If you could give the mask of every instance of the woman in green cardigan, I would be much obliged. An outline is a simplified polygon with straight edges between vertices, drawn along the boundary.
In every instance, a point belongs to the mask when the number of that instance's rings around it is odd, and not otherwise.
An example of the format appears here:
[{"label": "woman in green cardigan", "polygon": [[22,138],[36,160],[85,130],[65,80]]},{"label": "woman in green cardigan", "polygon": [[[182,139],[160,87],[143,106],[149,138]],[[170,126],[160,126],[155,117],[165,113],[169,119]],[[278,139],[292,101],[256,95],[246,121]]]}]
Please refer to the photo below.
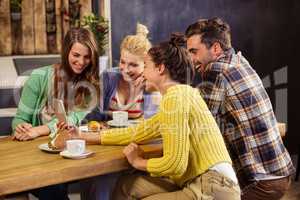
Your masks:
[{"label": "woman in green cardigan", "polygon": [[83,28],[73,28],[68,31],[63,42],[61,56],[61,63],[50,66],[39,68],[34,70],[26,82],[24,86],[16,115],[12,122],[12,126],[14,133],[14,138],[21,141],[30,140],[45,135],[54,136],[57,130],[56,123],[58,122],[53,109],[53,98],[62,99],[66,110],[68,123],[74,125],[79,125],[81,121],[90,109],[98,102],[100,90],[98,55],[97,44],[92,32]]}]

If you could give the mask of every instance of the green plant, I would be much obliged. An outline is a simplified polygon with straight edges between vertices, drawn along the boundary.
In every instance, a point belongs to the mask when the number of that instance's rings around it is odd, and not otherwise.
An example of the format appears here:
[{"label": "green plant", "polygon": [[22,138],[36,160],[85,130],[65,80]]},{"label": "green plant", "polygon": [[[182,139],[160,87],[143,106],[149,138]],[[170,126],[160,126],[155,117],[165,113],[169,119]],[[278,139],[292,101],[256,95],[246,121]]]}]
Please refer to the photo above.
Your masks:
[{"label": "green plant", "polygon": [[99,55],[104,55],[105,51],[105,47],[108,41],[107,35],[109,30],[108,25],[108,20],[101,16],[97,16],[92,13],[83,17],[83,19],[79,22],[79,26],[84,27],[89,29],[93,32],[98,44]]},{"label": "green plant", "polygon": [[10,0],[10,10],[13,12],[21,12],[22,2],[22,0]]}]

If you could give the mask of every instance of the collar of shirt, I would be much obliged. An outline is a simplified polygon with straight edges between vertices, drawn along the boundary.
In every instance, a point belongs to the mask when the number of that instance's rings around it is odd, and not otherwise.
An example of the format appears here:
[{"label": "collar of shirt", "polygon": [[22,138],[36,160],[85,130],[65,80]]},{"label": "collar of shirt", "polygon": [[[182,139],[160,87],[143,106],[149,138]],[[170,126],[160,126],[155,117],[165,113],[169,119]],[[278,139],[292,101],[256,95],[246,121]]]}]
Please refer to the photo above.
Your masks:
[{"label": "collar of shirt", "polygon": [[235,50],[232,48],[231,48],[225,51],[213,61],[208,64],[205,68],[201,68],[200,71],[200,73],[203,79],[203,77],[206,71],[208,71],[216,61],[221,61],[223,60],[225,62],[229,62],[225,60],[231,56],[229,55],[235,54]]}]

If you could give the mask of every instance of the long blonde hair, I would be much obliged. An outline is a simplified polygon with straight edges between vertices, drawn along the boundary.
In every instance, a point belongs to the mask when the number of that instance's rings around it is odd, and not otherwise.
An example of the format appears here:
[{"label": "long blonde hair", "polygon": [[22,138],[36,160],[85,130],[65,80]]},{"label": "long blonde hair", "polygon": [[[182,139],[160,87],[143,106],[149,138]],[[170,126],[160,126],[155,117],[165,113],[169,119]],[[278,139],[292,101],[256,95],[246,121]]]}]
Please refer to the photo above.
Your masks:
[{"label": "long blonde hair", "polygon": [[147,36],[149,32],[148,28],[146,26],[139,23],[137,25],[136,31],[136,35],[129,35],[124,38],[120,46],[120,50],[126,50],[130,53],[135,55],[142,56],[146,54],[151,47],[151,44],[147,37]]}]

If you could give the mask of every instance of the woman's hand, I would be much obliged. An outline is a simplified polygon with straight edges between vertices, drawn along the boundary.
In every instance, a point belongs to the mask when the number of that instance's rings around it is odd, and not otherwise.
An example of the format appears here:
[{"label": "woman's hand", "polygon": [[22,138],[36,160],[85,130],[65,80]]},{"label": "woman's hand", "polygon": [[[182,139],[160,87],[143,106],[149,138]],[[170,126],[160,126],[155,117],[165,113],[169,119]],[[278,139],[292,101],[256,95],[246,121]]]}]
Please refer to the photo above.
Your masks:
[{"label": "woman's hand", "polygon": [[75,128],[71,128],[73,129],[69,129],[68,131],[72,136],[73,138],[85,140],[88,144],[101,144],[100,137],[100,131],[96,132],[81,132],[79,129]]},{"label": "woman's hand", "polygon": [[22,124],[17,125],[15,133],[13,137],[13,140],[18,140],[22,141],[31,140],[41,136],[48,135],[50,132],[50,130],[48,126],[47,125],[35,126],[37,127],[32,127],[32,125],[27,123],[22,123]]},{"label": "woman's hand", "polygon": [[[59,141],[57,145],[55,141],[55,146],[60,147],[58,148],[64,147],[65,143],[66,140],[73,139],[81,139],[85,140],[88,144],[100,144],[100,132],[81,132],[77,127],[71,126],[67,126],[65,123],[61,122],[63,123],[58,123],[57,126],[59,130],[61,132],[59,135],[62,133],[64,135],[58,136],[54,139]],[[104,128],[104,127],[105,126],[101,127]],[[105,128],[107,128],[106,126]]]},{"label": "woman's hand", "polygon": [[69,130],[73,128],[74,128],[74,126],[70,126],[65,122],[58,122],[56,125],[58,130]]},{"label": "woman's hand", "polygon": [[73,126],[69,126],[67,129],[67,131],[72,137],[72,139],[79,139],[81,134],[83,134],[81,132],[77,127]]},{"label": "woman's hand", "polygon": [[21,123],[17,125],[15,131],[15,133],[21,133],[19,134],[24,133],[25,133],[31,129],[32,127],[32,125],[28,123]]},{"label": "woman's hand", "polygon": [[18,133],[16,132],[13,137],[13,140],[25,141],[29,140],[33,140],[33,139],[38,137],[40,135],[37,132],[32,129],[31,129],[25,133],[24,132],[22,133]]},{"label": "woman's hand", "polygon": [[106,123],[102,122],[101,124],[100,122],[100,131],[103,130],[109,129],[109,125]]},{"label": "woman's hand", "polygon": [[145,85],[145,76],[144,78],[143,73],[142,73],[138,76],[137,77],[133,82],[133,86],[137,88],[141,88],[140,89],[144,87]]},{"label": "woman's hand", "polygon": [[130,83],[130,89],[129,87],[130,92],[129,96],[130,95],[129,99],[132,100],[133,100],[144,90],[145,86],[145,79],[143,75],[144,74],[140,74],[132,83],[131,85]]},{"label": "woman's hand", "polygon": [[14,135],[12,139],[15,140],[24,141],[31,140],[35,138],[40,136],[40,134],[37,128],[33,128],[31,124],[27,123],[22,123],[17,125]]},{"label": "woman's hand", "polygon": [[144,152],[143,151],[136,143],[130,143],[129,145],[124,148],[123,152],[127,159],[130,164],[135,168],[141,170],[146,171],[147,161],[148,160],[143,159]]},{"label": "woman's hand", "polygon": [[52,141],[53,146],[59,149],[63,149],[65,147],[66,141],[74,138],[73,134],[69,132],[69,131],[65,129],[66,130],[58,130],[58,132],[56,136]]}]

